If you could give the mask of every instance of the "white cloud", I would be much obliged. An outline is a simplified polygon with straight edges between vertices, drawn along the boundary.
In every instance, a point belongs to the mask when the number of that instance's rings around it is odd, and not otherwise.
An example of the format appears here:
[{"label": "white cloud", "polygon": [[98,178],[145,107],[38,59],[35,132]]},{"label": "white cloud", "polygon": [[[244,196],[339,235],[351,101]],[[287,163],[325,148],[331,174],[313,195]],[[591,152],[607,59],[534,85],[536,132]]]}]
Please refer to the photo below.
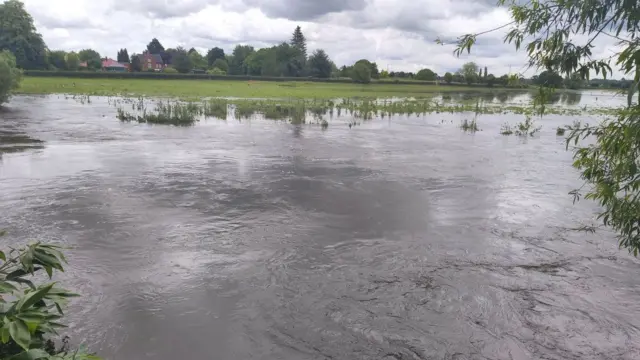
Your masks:
[{"label": "white cloud", "polygon": [[[300,25],[308,40],[308,49],[323,48],[338,65],[351,64],[363,57],[378,62],[379,68],[400,71],[415,71],[428,66],[439,73],[458,69],[465,61],[474,61],[496,75],[525,70],[526,56],[523,51],[516,52],[514,46],[502,43],[506,29],[483,35],[470,54],[457,59],[452,53],[454,46],[450,44],[461,34],[484,31],[509,22],[511,18],[505,8],[495,8],[493,0],[332,0],[328,1],[306,0],[188,0],[105,0],[101,1],[81,0],[23,0],[50,49],[75,50],[92,47],[105,56],[114,57],[120,48],[126,48],[132,53],[143,51],[150,40],[156,36],[165,47],[194,47],[201,51],[218,45],[229,52],[239,43],[262,47],[288,40],[295,26]],[[609,57],[616,49],[614,40],[607,37],[597,40],[593,58]],[[441,46],[434,42],[439,37],[450,45]]]}]

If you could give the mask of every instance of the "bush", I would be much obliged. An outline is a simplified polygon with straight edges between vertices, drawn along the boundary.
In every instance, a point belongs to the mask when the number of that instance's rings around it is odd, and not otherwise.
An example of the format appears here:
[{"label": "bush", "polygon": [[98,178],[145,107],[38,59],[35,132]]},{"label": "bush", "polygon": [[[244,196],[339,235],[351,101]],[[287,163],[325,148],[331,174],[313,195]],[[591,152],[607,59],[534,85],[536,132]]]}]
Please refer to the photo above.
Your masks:
[{"label": "bush", "polygon": [[218,68],[214,68],[207,71],[207,74],[214,75],[222,76],[226,75],[226,73],[225,71]]},{"label": "bush", "polygon": [[16,60],[13,54],[6,50],[0,52],[0,105],[8,101],[13,91],[18,88],[23,73],[16,67]]},{"label": "bush", "polygon": [[166,73],[173,74],[177,74],[178,72],[175,68],[171,67],[167,67],[163,69],[163,72]]},{"label": "bush", "polygon": [[51,338],[58,335],[56,329],[65,327],[58,322],[63,316],[62,308],[66,305],[68,299],[77,295],[57,286],[57,284],[52,282],[37,285],[33,282],[42,278],[33,276],[44,269],[50,280],[55,270],[63,271],[63,265],[66,261],[58,246],[33,243],[21,248],[13,248],[7,253],[0,251],[0,259],[3,261],[0,266],[0,335],[2,342],[0,346],[0,359],[16,359],[100,360],[96,357],[81,352],[56,351]]}]

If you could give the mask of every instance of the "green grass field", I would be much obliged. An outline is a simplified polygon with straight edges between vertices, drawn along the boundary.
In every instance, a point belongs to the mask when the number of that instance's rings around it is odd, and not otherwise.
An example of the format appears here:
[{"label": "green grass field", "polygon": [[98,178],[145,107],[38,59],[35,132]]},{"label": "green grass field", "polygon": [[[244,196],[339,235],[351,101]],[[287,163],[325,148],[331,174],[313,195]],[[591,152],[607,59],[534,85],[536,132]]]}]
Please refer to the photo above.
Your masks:
[{"label": "green grass field", "polygon": [[[28,77],[24,78],[18,93],[27,94],[51,94],[58,93],[108,96],[117,95],[142,96],[163,96],[190,99],[209,97],[275,98],[317,98],[322,99],[352,97],[374,98],[379,97],[428,97],[441,92],[480,91],[492,91],[490,88],[437,85],[428,85],[370,84],[366,85],[337,83],[303,82],[244,81],[190,80],[127,79],[93,79],[50,77]],[[493,91],[508,91],[508,89],[500,88]]]}]

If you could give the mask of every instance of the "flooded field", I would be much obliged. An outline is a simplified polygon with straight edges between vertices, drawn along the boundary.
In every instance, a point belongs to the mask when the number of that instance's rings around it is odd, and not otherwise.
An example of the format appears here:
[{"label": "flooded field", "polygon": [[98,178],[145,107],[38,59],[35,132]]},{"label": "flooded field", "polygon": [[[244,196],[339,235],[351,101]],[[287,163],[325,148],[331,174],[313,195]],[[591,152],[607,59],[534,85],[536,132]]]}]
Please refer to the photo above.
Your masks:
[{"label": "flooded field", "polygon": [[[469,112],[436,112],[357,119],[347,112],[325,116],[328,128],[316,120],[297,125],[253,115],[247,118],[204,119],[187,128],[119,121],[111,99],[92,97],[90,103],[62,96],[16,97],[0,115],[0,226],[9,232],[2,245],[37,239],[70,245],[68,271],[58,279],[83,296],[72,303],[68,334],[74,344],[83,344],[108,359],[286,359],[387,359],[640,359],[640,262],[617,247],[615,236],[601,227],[593,233],[576,230],[586,226],[598,226],[596,205],[586,200],[573,204],[568,192],[582,185],[571,165],[572,155],[556,130],[577,120],[595,123],[602,114],[551,114],[535,121],[542,129],[533,137],[501,136],[501,125],[523,121],[524,115],[498,112],[477,115],[477,133],[461,131],[460,123],[476,116]],[[588,93],[560,99],[555,106],[578,108],[622,105],[626,99],[609,93]],[[528,94],[502,100],[494,97],[489,102],[517,105],[528,101]]]}]

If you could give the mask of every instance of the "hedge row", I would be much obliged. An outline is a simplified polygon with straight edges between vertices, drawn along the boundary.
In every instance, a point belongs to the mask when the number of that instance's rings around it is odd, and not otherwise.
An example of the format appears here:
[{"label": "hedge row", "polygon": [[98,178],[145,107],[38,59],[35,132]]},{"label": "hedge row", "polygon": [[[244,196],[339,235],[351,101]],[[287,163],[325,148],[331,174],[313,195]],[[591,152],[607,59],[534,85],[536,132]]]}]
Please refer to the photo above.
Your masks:
[{"label": "hedge row", "polygon": [[[25,70],[23,75],[37,77],[61,77],[84,78],[136,79],[151,79],[174,80],[218,80],[265,81],[276,81],[280,82],[289,81],[316,82],[339,83],[353,83],[352,79],[342,78],[324,78],[302,77],[280,77],[258,76],[232,75],[188,74],[183,74],[156,72],[137,72],[133,73],[125,72],[102,72],[80,71],[55,71]],[[379,81],[373,80],[372,83],[387,84],[421,85],[435,85],[435,82],[431,81],[399,80],[391,80]]]},{"label": "hedge row", "polygon": [[[324,78],[302,77],[277,77],[261,76],[227,75],[193,74],[183,74],[156,72],[103,72],[81,71],[55,71],[25,70],[23,75],[35,77],[59,77],[82,78],[135,79],[181,80],[216,80],[239,81],[268,81],[283,82],[287,81],[308,82],[343,83],[354,83],[351,79],[345,78]],[[411,85],[436,85],[436,81],[426,81],[391,79],[386,79],[384,80],[372,80],[371,84],[388,84]],[[455,83],[446,84],[440,81],[439,85],[473,87],[486,87],[486,84],[477,84]],[[501,86],[496,84],[496,88]]]}]

